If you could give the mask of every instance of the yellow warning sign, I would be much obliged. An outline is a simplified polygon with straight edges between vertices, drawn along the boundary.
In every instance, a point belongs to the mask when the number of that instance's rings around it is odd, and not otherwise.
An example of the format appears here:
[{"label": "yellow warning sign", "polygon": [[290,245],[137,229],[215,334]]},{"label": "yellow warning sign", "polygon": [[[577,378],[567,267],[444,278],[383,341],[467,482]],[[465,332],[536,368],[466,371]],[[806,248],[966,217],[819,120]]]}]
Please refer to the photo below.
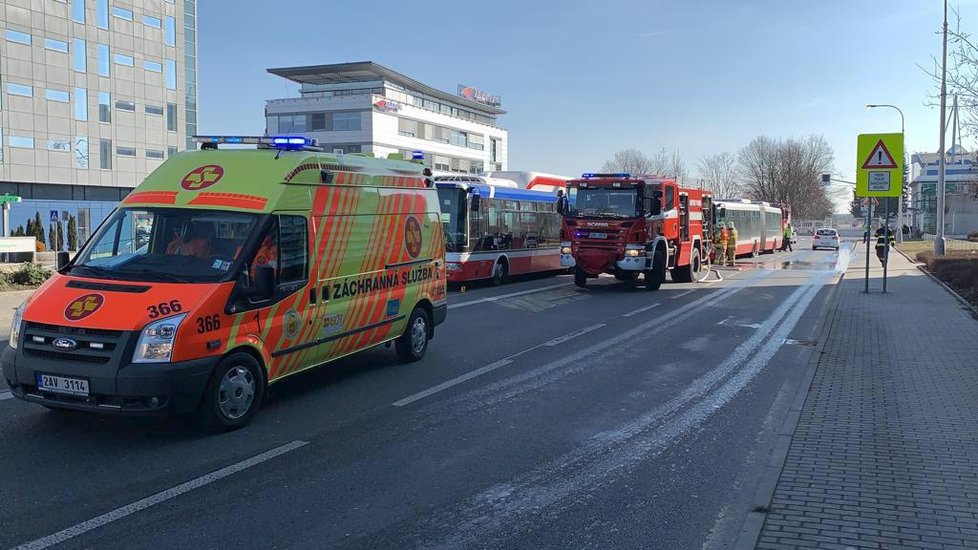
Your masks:
[{"label": "yellow warning sign", "polygon": [[856,195],[860,197],[898,197],[902,194],[903,180],[903,134],[898,133],[890,134],[862,134],[858,136],[857,153]]}]

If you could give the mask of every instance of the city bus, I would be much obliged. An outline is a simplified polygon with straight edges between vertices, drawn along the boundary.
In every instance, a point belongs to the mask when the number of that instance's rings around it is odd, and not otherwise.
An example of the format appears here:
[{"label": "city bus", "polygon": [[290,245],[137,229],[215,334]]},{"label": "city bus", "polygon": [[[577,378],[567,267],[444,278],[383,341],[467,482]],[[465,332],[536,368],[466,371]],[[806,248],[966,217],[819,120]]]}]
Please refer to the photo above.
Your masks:
[{"label": "city bus", "polygon": [[520,188],[514,185],[496,185],[492,179],[471,175],[435,176],[446,245],[447,282],[456,284],[479,280],[490,280],[495,284],[502,284],[509,276],[560,270],[559,239],[561,218],[556,209],[557,191],[543,191]]},{"label": "city bus", "polygon": [[751,201],[746,199],[718,200],[715,205],[717,222],[729,223],[733,222],[738,232],[736,255],[748,255],[754,257],[761,253],[773,253],[782,247],[784,230],[789,220],[789,210],[781,206],[761,201]]},{"label": "city bus", "polygon": [[563,176],[531,171],[494,171],[483,174],[487,177],[507,180],[515,182],[521,188],[542,191],[556,191],[557,189],[566,188],[566,182],[573,178]]}]

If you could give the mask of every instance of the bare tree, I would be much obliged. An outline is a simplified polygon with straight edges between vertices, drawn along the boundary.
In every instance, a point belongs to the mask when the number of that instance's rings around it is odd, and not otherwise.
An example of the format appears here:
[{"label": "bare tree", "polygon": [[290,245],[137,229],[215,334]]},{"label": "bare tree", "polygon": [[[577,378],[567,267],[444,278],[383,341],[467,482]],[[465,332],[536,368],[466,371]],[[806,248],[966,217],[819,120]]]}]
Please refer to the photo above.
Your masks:
[{"label": "bare tree", "polygon": [[638,149],[631,148],[622,150],[616,152],[612,159],[604,163],[602,167],[602,172],[609,173],[623,172],[633,174],[646,174],[651,172],[652,168],[652,162],[647,156]]},{"label": "bare tree", "polygon": [[813,135],[803,139],[794,138],[774,140],[765,136],[757,137],[739,151],[738,156],[746,192],[751,198],[790,205],[794,214],[800,218],[818,219],[833,212],[832,200],[820,181],[821,172],[831,172],[833,165],[833,152],[823,137]]},{"label": "bare tree", "polygon": [[742,188],[738,180],[739,175],[736,158],[731,154],[726,152],[706,156],[700,159],[697,165],[699,175],[704,181],[704,187],[712,191],[717,198],[731,198],[740,196]]},{"label": "bare tree", "polygon": [[[957,94],[961,121],[962,135],[978,136],[978,46],[970,34],[962,29],[962,19],[957,8],[951,8],[955,24],[948,27],[947,93],[952,96]],[[941,61],[932,55],[932,69],[920,67],[934,79],[938,89],[932,94],[930,106],[938,105],[941,76]]]}]

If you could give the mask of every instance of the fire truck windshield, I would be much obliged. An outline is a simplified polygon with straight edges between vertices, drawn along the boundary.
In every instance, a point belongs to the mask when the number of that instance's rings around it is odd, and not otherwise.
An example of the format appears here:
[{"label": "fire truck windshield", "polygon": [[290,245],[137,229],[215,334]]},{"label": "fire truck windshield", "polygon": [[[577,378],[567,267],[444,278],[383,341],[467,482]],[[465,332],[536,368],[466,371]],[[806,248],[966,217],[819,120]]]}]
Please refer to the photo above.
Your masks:
[{"label": "fire truck windshield", "polygon": [[576,217],[596,217],[629,218],[641,216],[641,206],[636,189],[602,188],[583,188],[570,187],[568,191],[568,215]]},{"label": "fire truck windshield", "polygon": [[465,190],[460,188],[452,187],[450,188],[441,188],[437,190],[441,212],[441,220],[445,235],[447,252],[462,252],[467,243],[467,214],[468,210]]}]

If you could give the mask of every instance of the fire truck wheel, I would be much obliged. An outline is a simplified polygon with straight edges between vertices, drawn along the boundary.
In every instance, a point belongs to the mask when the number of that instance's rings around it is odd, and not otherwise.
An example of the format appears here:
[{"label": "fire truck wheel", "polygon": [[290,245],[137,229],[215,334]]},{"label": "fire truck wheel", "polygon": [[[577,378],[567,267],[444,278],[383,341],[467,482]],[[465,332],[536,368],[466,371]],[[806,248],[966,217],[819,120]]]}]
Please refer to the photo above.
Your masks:
[{"label": "fire truck wheel", "polygon": [[404,332],[395,342],[395,349],[399,358],[403,362],[413,362],[422,359],[426,352],[429,342],[430,329],[428,313],[421,307],[416,307],[412,312]]},{"label": "fire truck wheel", "polygon": [[499,286],[506,282],[508,271],[508,264],[504,259],[500,259],[494,266],[492,276],[492,285]]},{"label": "fire truck wheel", "polygon": [[574,284],[579,287],[585,288],[587,283],[587,277],[584,271],[579,268],[575,268],[574,275]]},{"label": "fire truck wheel", "polygon": [[646,290],[658,290],[665,279],[666,271],[666,259],[662,250],[656,250],[653,257],[651,270],[645,272],[645,286]]}]

